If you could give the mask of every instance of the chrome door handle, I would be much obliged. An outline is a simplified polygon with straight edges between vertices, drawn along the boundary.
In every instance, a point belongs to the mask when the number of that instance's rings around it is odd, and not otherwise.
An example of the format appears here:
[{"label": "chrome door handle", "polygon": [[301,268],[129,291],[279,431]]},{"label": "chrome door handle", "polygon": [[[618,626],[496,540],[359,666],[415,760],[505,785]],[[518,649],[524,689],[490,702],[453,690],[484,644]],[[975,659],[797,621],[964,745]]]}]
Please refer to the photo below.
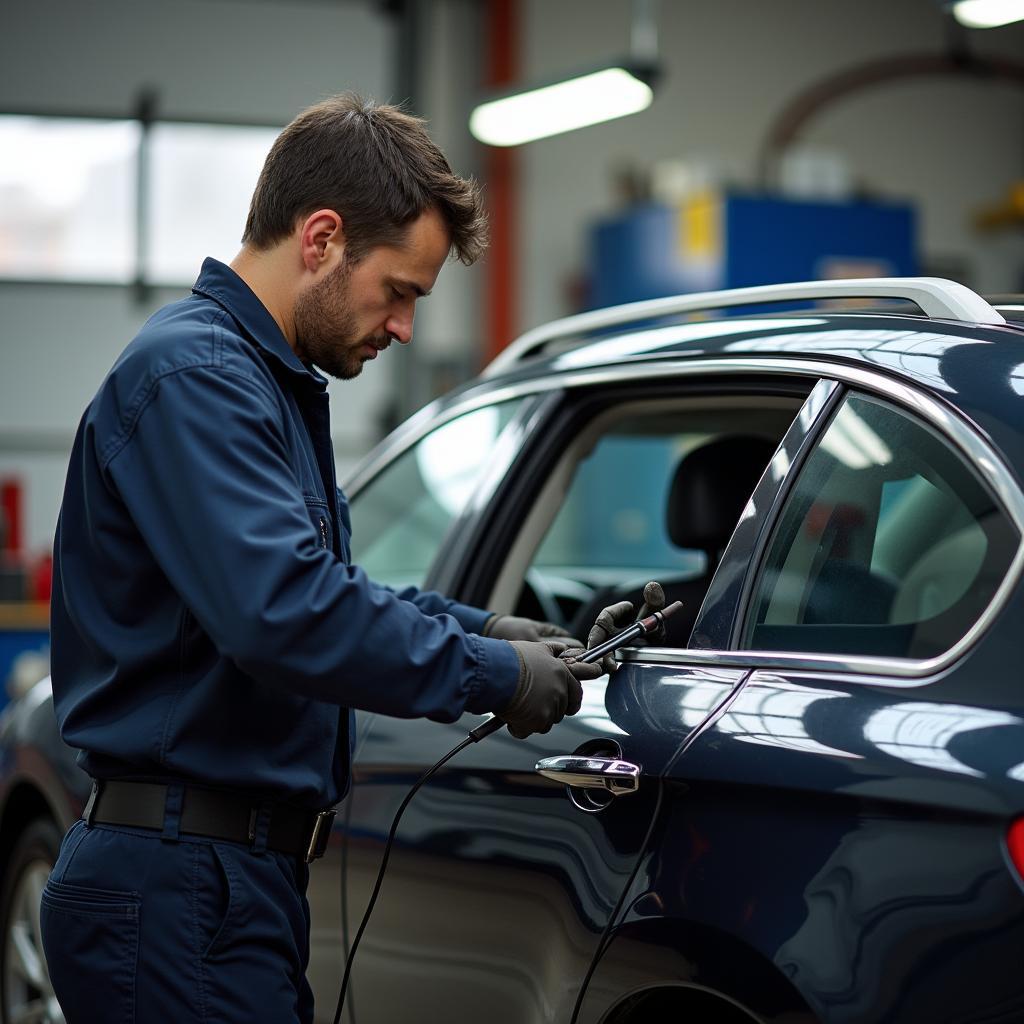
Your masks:
[{"label": "chrome door handle", "polygon": [[636,792],[639,785],[640,767],[630,762],[612,758],[571,755],[545,758],[536,763],[535,770],[546,778],[574,787],[605,790],[614,795],[619,795]]}]

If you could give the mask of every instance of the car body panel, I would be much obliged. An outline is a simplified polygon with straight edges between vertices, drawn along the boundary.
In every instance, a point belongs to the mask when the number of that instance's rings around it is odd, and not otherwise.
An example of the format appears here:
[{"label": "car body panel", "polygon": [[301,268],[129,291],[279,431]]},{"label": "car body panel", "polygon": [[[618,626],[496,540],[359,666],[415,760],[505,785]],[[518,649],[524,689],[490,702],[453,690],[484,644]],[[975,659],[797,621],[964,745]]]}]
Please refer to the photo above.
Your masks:
[{"label": "car body panel", "polygon": [[[657,775],[673,752],[666,746],[656,755],[644,729],[621,730],[607,707],[629,702],[629,672],[588,683],[582,712],[548,733],[517,742],[504,731],[463,751],[418,793],[402,821],[383,890],[352,975],[358,1019],[366,1024],[412,1018],[423,1022],[486,1018],[498,1024],[552,1023],[568,1019],[589,959],[641,848],[654,807],[652,787],[642,784],[639,793],[616,797],[598,814],[578,810],[563,787],[540,776],[533,767],[542,758],[572,753],[589,741],[615,742],[626,761],[644,753],[644,778]],[[357,758],[353,791],[347,806],[349,930],[354,932],[380,862],[384,837],[401,800],[419,776],[481,721],[477,716],[424,730],[421,723],[376,717]],[[415,985],[395,986],[395,973],[415,981]]]},{"label": "car body panel", "polygon": [[[451,524],[426,581],[463,600],[479,600],[563,438],[575,407],[617,396],[758,388],[809,396],[763,476],[721,559],[688,650],[638,646],[622,651],[619,670],[586,687],[584,709],[544,735],[517,742],[503,732],[464,750],[421,789],[403,818],[382,893],[355,965],[349,1004],[360,1024],[406,1019],[531,1024],[568,1022],[595,954],[602,953],[582,1001],[579,1024],[633,1024],[646,1018],[626,1010],[638,993],[658,989],[681,1020],[693,992],[773,1024],[1010,1021],[1024,1019],[1024,986],[1017,968],[1024,943],[1024,889],[1006,848],[1007,827],[1024,814],[1024,698],[1017,680],[1024,641],[1020,550],[991,614],[947,656],[926,661],[739,650],[743,621],[764,548],[792,483],[837,401],[851,389],[882,397],[940,431],[979,471],[1018,525],[1024,521],[1024,330],[901,315],[825,309],[623,329],[537,356],[431,404],[377,447],[349,479],[350,497],[433,428],[473,408],[526,396],[465,509]],[[325,858],[311,870],[312,954],[309,974],[322,1020],[330,1019],[345,954],[365,906],[394,813],[416,779],[481,721],[474,715],[446,725],[359,714],[353,791],[340,810]],[[65,828],[81,810],[88,783],[57,736],[46,682],[6,710],[0,728],[0,856],[31,815],[46,814]],[[599,742],[642,768],[639,789],[589,813],[534,768],[537,761]]]},{"label": "car body panel", "polygon": [[5,820],[9,804],[22,787],[30,787],[49,809],[51,816],[61,828],[66,828],[78,817],[88,795],[90,784],[88,776],[76,765],[76,752],[62,741],[59,735],[53,710],[51,685],[48,677],[39,681],[23,696],[6,706],[0,718],[0,823]]},{"label": "car body panel", "polygon": [[[1005,859],[1005,824],[1024,810],[1024,784],[1009,777],[1024,746],[1024,719],[1010,711],[954,703],[942,696],[958,689],[952,677],[927,694],[757,671],[727,711],[671,769],[673,784],[686,786],[679,801],[671,801],[665,848],[699,866],[681,873],[668,862],[651,887],[666,915],[687,927],[693,922],[739,936],[790,979],[822,1020],[843,1021],[1017,1020],[1024,1011],[1024,996],[1014,979],[1024,938],[1024,892]],[[967,986],[964,979],[984,975],[985,986]],[[987,965],[973,976],[965,964]]]}]

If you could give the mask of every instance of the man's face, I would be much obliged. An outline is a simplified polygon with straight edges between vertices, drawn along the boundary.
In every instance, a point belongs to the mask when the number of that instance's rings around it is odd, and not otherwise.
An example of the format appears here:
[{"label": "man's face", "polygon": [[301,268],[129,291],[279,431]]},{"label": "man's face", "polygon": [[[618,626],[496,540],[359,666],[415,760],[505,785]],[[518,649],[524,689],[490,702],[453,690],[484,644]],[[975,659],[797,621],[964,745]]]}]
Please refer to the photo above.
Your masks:
[{"label": "man's face", "polygon": [[297,354],[330,375],[345,380],[359,375],[365,362],[374,358],[394,340],[407,344],[412,338],[415,301],[430,291],[449,252],[450,242],[447,230],[437,212],[429,209],[410,225],[403,242],[397,246],[378,246],[353,263],[342,253],[338,262],[322,279],[308,287],[296,300],[294,315]]}]

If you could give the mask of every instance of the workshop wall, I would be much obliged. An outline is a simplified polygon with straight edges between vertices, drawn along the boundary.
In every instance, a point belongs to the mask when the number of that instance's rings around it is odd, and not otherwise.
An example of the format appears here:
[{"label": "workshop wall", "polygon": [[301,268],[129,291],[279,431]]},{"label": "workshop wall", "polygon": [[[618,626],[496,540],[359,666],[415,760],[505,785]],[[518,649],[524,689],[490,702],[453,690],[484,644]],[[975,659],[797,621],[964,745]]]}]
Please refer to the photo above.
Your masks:
[{"label": "workshop wall", "polygon": [[[571,280],[584,264],[585,224],[616,207],[613,179],[617,168],[649,169],[656,161],[679,157],[717,165],[727,184],[754,187],[756,155],[770,123],[791,99],[826,76],[881,57],[943,52],[950,23],[935,0],[826,0],[720,1],[664,0],[659,5],[659,44],[666,73],[651,108],[641,114],[526,145],[520,151],[520,330],[573,311]],[[917,203],[925,268],[947,273],[984,292],[1020,289],[1024,262],[1024,241],[1019,230],[981,237],[970,225],[973,211],[1004,198],[1010,185],[1024,175],[1024,89],[960,77],[913,79],[864,91],[826,109],[809,124],[803,142],[844,154],[855,182],[864,192]],[[621,55],[629,48],[630,4],[622,0],[522,0],[521,74],[524,81],[547,79]],[[970,51],[1024,62],[1024,25],[965,34]]]},{"label": "workshop wall", "polygon": [[4,106],[48,112],[82,109],[118,116],[128,115],[135,92],[145,84],[159,90],[159,111],[170,116],[254,119],[283,124],[312,101],[345,88],[361,89],[382,97],[390,95],[392,26],[378,5],[351,0],[337,3],[309,0],[122,0],[82,3],[76,0],[35,0],[31,3],[4,5],[4,31],[0,36],[0,101]]},{"label": "workshop wall", "polygon": [[[891,55],[943,52],[949,23],[936,0],[827,0],[715,0],[661,0],[658,36],[666,73],[651,109],[639,115],[528,145],[515,155],[520,169],[518,240],[520,330],[573,310],[579,299],[571,284],[583,268],[586,226],[617,206],[614,178],[625,167],[645,174],[657,161],[678,158],[711,164],[727,186],[754,187],[756,155],[770,122],[794,96],[836,71]],[[141,87],[156,87],[163,115],[285,122],[310,101],[348,87],[388,100],[399,87],[395,23],[371,0],[103,0],[34,0],[33,4],[6,5],[0,43],[0,111],[129,115]],[[1024,261],[1021,232],[980,236],[970,224],[976,208],[999,200],[1024,169],[1024,93],[1007,86],[951,78],[913,80],[864,92],[825,110],[809,124],[804,142],[843,154],[860,190],[917,204],[926,269],[948,273],[985,292],[1016,288]],[[78,417],[110,363],[152,310],[181,292],[156,290],[141,303],[129,288],[0,283],[0,478],[14,472],[25,480],[27,545],[48,546],[60,497],[66,457]],[[449,267],[417,317],[417,345],[376,365],[353,386],[334,385],[335,438],[342,471],[365,451],[395,414],[395,394],[407,396],[406,412],[475,369],[483,346],[481,268]],[[484,155],[464,127],[482,77],[482,0],[418,0],[417,105],[460,173],[480,174]],[[523,81],[547,78],[624,53],[629,44],[630,0],[520,0],[519,68]],[[964,34],[971,51],[1023,59],[1024,26]]]}]

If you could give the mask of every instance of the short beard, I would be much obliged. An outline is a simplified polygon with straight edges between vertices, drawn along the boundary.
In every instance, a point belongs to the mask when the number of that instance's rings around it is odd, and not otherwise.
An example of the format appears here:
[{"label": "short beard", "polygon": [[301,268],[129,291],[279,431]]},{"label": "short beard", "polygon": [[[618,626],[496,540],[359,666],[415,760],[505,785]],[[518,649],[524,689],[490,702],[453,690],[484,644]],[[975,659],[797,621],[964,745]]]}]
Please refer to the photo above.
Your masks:
[{"label": "short beard", "polygon": [[364,341],[356,336],[356,322],[349,299],[348,284],[353,264],[344,256],[339,265],[322,280],[300,295],[296,302],[294,316],[297,354],[305,361],[312,363],[329,375],[342,380],[353,379],[362,371],[364,361],[358,353]]}]

